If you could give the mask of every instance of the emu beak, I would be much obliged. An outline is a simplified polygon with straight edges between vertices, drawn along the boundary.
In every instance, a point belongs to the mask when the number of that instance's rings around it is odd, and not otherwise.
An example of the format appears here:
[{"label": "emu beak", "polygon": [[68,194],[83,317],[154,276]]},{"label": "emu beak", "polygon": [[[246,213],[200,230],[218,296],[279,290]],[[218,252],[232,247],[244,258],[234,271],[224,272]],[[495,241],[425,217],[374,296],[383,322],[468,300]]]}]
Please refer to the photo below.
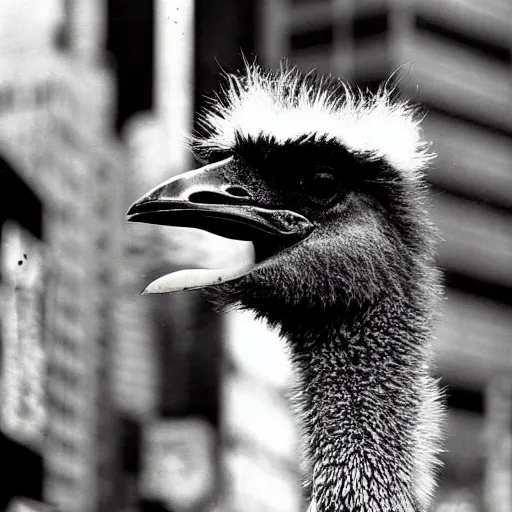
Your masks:
[{"label": "emu beak", "polygon": [[232,163],[232,157],[228,159],[176,176],[154,188],[133,204],[127,213],[128,221],[174,226],[198,228],[231,239],[253,241],[258,256],[256,264],[224,269],[205,269],[183,270],[166,275],[150,284],[143,293],[163,293],[202,288],[230,281],[241,277],[255,268],[257,264],[267,257],[306,238],[313,231],[313,226],[303,215],[287,210],[273,208],[254,199],[250,188],[231,183],[225,178],[225,172]]}]

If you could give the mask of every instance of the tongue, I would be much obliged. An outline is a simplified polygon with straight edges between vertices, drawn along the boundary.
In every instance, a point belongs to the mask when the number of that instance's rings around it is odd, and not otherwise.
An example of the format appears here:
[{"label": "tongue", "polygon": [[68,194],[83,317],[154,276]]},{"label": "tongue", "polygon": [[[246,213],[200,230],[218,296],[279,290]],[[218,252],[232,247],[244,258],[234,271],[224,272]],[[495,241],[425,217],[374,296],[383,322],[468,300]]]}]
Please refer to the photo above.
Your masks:
[{"label": "tongue", "polygon": [[142,293],[143,295],[150,294],[159,294],[189,290],[204,288],[209,286],[222,284],[239,278],[248,273],[256,265],[253,263],[246,263],[236,266],[218,269],[187,269],[174,272],[163,276],[149,284]]}]

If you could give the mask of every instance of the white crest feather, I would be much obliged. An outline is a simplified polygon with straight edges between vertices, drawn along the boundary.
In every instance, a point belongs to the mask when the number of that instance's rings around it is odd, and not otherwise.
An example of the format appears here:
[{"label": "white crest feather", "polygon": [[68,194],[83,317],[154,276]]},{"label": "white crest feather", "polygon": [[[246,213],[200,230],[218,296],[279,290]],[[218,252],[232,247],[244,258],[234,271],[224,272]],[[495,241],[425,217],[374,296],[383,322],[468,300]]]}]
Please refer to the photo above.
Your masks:
[{"label": "white crest feather", "polygon": [[[430,145],[423,138],[418,117],[415,110],[404,100],[392,101],[390,91],[383,87],[375,94],[354,91],[343,81],[329,77],[315,82],[306,80],[296,69],[283,68],[279,71],[264,71],[257,65],[248,65],[244,76],[227,75],[228,86],[223,89],[222,94],[201,117],[201,123],[208,133],[207,137],[195,138],[191,141],[197,149],[229,151],[235,146],[237,137],[256,139],[260,136],[269,136],[279,144],[301,138],[310,139],[324,138],[337,140],[352,152],[366,155],[370,159],[383,159],[399,171],[414,176],[425,167],[434,155],[429,150]],[[323,80],[336,84],[336,91],[323,84]]]}]

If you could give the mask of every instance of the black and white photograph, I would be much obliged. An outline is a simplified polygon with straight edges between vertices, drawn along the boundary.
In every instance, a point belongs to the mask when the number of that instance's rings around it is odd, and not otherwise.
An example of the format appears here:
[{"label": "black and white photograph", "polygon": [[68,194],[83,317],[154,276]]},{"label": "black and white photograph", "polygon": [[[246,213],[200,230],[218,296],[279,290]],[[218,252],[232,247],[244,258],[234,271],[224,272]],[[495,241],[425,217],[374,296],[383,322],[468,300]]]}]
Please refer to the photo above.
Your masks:
[{"label": "black and white photograph", "polygon": [[512,512],[512,1],[497,0],[0,0],[0,512]]}]

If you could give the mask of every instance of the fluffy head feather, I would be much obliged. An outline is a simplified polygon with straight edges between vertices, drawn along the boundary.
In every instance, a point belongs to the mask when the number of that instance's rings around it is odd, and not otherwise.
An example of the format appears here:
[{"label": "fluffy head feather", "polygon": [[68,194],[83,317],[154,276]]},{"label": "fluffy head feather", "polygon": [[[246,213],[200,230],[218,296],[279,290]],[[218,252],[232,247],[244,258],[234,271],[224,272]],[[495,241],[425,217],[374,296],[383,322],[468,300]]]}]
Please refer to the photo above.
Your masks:
[{"label": "fluffy head feather", "polygon": [[227,87],[223,89],[221,95],[211,102],[210,108],[201,115],[200,122],[205,133],[191,141],[196,150],[207,152],[230,152],[240,139],[254,139],[265,137],[278,144],[283,144],[297,140],[325,139],[338,141],[350,152],[372,159],[381,159],[406,175],[415,176],[423,169],[433,156],[429,151],[430,145],[423,140],[418,113],[406,100],[393,98],[394,91],[385,84],[374,95],[353,89],[340,79],[330,76],[321,76],[313,72],[302,74],[295,68],[282,67],[279,71],[266,71],[255,65],[248,65],[243,76],[227,75]]}]

